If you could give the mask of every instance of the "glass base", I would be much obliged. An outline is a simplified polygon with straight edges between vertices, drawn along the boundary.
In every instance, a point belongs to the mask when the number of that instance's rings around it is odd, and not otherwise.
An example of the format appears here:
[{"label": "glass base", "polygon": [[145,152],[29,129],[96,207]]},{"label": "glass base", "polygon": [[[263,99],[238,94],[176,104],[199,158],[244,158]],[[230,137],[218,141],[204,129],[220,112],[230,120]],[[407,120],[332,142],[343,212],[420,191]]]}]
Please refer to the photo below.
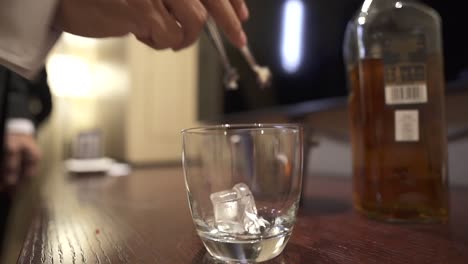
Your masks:
[{"label": "glass base", "polygon": [[245,240],[226,240],[216,239],[209,237],[200,236],[205,247],[210,254],[215,258],[219,260],[232,263],[232,262],[237,263],[262,262],[275,258],[283,251],[290,237],[291,233],[283,233],[273,237]]}]

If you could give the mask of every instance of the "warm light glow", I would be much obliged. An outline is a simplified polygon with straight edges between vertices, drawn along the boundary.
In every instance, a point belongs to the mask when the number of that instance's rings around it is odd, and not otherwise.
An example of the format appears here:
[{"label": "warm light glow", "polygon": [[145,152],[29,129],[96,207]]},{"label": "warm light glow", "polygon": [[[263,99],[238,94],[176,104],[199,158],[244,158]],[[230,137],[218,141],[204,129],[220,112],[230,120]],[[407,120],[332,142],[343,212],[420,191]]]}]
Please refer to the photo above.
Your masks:
[{"label": "warm light glow", "polygon": [[395,2],[395,7],[398,8],[402,8],[402,3],[401,2],[397,2],[396,4]]},{"label": "warm light glow", "polygon": [[51,87],[52,92],[55,96],[60,97],[76,98],[93,97],[122,94],[129,85],[128,72],[122,67],[109,63],[92,63],[79,56],[59,54],[53,54],[50,58],[47,65],[49,82]]},{"label": "warm light glow", "polygon": [[285,71],[292,73],[297,71],[301,63],[303,39],[304,5],[301,0],[287,0],[283,8],[281,50],[281,56],[282,66]]},{"label": "warm light glow", "polygon": [[88,38],[70,34],[68,33],[64,33],[61,37],[61,41],[67,46],[75,48],[80,48],[93,49],[97,47],[98,43],[99,40],[92,38]]},{"label": "warm light glow", "polygon": [[47,64],[49,82],[53,94],[59,97],[88,97],[91,92],[92,86],[92,74],[88,63],[83,59],[79,57],[70,55],[57,55],[52,55]]}]

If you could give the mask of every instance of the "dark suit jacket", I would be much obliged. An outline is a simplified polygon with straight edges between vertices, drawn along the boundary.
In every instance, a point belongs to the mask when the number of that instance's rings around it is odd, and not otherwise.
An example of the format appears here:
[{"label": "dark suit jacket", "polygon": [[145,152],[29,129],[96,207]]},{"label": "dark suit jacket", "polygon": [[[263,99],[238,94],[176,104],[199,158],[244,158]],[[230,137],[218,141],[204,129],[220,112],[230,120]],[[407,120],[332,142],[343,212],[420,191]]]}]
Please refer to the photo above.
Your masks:
[{"label": "dark suit jacket", "polygon": [[[50,90],[47,80],[47,73],[44,67],[35,80],[31,81],[22,77],[19,75],[10,71],[10,76],[8,86],[8,100],[6,114],[6,118],[25,118],[31,120],[37,128],[50,114],[52,109],[52,102]],[[1,83],[0,85],[1,89],[5,89],[5,87],[1,87]]]}]

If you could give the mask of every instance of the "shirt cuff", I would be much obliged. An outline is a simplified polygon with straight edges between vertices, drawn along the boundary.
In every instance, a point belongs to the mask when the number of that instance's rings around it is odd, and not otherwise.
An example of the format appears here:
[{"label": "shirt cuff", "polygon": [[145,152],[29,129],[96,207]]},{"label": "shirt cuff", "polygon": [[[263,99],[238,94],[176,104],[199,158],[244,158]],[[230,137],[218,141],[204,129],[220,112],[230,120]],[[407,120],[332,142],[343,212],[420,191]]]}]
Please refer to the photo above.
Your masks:
[{"label": "shirt cuff", "polygon": [[24,118],[8,118],[6,124],[6,129],[7,133],[12,133],[30,135],[34,135],[35,131],[35,129],[34,125],[32,121]]}]

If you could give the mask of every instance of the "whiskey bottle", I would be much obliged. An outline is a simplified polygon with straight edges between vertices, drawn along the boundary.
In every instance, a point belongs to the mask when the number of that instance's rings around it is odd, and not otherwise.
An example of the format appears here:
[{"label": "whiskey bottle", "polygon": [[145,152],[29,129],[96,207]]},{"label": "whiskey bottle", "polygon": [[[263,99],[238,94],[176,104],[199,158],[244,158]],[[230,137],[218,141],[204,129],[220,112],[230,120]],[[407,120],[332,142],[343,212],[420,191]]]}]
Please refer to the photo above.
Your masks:
[{"label": "whiskey bottle", "polygon": [[350,125],[353,159],[353,194],[355,208],[369,217],[392,222],[445,222],[448,216],[448,183],[443,61],[441,34],[441,20],[436,11],[418,1],[406,0],[366,0],[354,18],[349,22],[345,38],[344,51],[350,89],[349,100]]}]

